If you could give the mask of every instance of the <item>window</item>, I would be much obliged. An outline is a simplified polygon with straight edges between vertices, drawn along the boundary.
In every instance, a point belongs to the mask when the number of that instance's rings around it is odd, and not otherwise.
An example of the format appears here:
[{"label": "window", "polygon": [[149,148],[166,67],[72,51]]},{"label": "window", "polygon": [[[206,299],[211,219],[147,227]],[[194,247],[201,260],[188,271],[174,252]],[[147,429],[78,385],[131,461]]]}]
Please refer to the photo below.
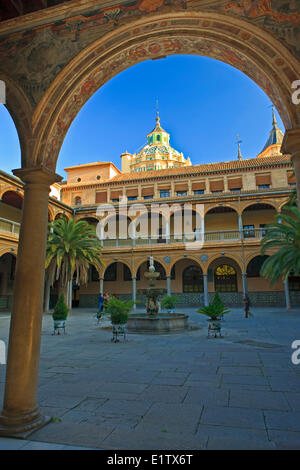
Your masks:
[{"label": "window", "polygon": [[160,139],[160,135],[157,135],[156,138],[157,142],[158,141],[162,140]]},{"label": "window", "polygon": [[191,265],[184,270],[182,276],[183,288],[183,292],[186,293],[203,292],[203,276],[202,271],[200,267],[195,265]]},{"label": "window", "polygon": [[289,183],[290,188],[291,187],[295,187],[296,185],[296,183]]},{"label": "window", "polygon": [[266,189],[270,188],[270,184],[260,184],[259,186],[258,184],[258,189]]},{"label": "window", "polygon": [[261,230],[261,235],[263,238],[266,234],[267,232],[266,230],[262,230],[266,227],[266,224],[260,224],[259,226]]},{"label": "window", "polygon": [[119,199],[112,199],[112,202],[116,203],[119,202]]},{"label": "window", "polygon": [[221,190],[212,190],[211,193],[220,193],[223,191]]},{"label": "window", "polygon": [[241,188],[231,188],[230,191],[232,192],[236,192],[241,191]]},{"label": "window", "polygon": [[82,203],[81,197],[77,196],[76,196],[74,200],[76,206],[77,205],[81,205]]},{"label": "window", "polygon": [[101,178],[98,174],[97,179],[97,180],[101,180],[99,179]]},{"label": "window", "polygon": [[236,292],[237,290],[237,275],[235,270],[232,266],[224,264],[217,267],[215,271],[215,290],[219,292]]},{"label": "window", "polygon": [[187,191],[177,191],[176,194],[178,196],[187,196]]},{"label": "window", "polygon": [[153,199],[153,195],[148,195],[146,196],[142,197],[145,199]]},{"label": "window", "polygon": [[170,191],[168,190],[161,190],[160,192],[160,196],[161,198],[170,197]]},{"label": "window", "polygon": [[255,237],[255,234],[254,225],[243,225],[243,228],[244,238],[251,238]]},{"label": "window", "polygon": [[194,195],[204,194],[204,190],[202,189],[198,190],[195,190],[193,191]]},{"label": "window", "polygon": [[132,201],[137,200],[137,196],[129,196],[128,199],[128,201]]},{"label": "window", "polygon": [[81,178],[77,178],[77,182],[81,182]]}]

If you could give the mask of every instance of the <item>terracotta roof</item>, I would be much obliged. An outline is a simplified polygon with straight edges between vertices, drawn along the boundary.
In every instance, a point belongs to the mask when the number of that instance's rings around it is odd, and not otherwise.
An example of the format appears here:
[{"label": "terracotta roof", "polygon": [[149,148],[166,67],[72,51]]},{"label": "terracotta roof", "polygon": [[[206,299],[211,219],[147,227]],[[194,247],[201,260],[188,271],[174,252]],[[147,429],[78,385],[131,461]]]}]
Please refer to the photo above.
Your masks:
[{"label": "terracotta roof", "polygon": [[226,162],[221,162],[206,164],[195,165],[186,167],[155,170],[140,172],[124,173],[116,176],[108,181],[111,182],[109,183],[136,180],[142,180],[181,175],[200,175],[210,173],[218,173],[224,171],[250,169],[256,169],[268,167],[279,164],[286,164],[291,163],[291,159],[289,155],[280,155],[276,156],[266,157],[263,159],[258,159],[258,158],[237,160]]}]

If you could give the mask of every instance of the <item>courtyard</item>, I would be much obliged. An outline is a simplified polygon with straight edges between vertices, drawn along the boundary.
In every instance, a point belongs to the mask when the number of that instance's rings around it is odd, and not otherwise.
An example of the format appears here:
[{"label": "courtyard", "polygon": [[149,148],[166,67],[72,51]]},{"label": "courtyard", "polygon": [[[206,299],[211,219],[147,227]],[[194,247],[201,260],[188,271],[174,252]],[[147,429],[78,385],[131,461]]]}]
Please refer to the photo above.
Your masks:
[{"label": "courtyard", "polygon": [[[205,317],[196,313],[196,308],[177,309],[189,315],[190,328],[185,332],[157,335],[127,334],[127,342],[112,343],[109,321],[104,318],[98,326],[93,309],[73,310],[68,317],[66,335],[52,336],[53,328],[51,315],[43,315],[43,322],[38,399],[43,414],[53,418],[51,423],[22,440],[0,439],[0,448],[46,449],[79,448],[131,450],[150,449],[168,450],[238,449],[300,449],[300,365],[293,364],[291,343],[300,338],[300,311],[258,307],[250,309],[254,315],[245,320],[243,310],[235,307],[222,323],[223,338],[207,338],[207,323]],[[10,317],[8,313],[0,313],[0,338],[7,343]],[[5,366],[0,364],[0,386],[1,406],[4,390]]]}]

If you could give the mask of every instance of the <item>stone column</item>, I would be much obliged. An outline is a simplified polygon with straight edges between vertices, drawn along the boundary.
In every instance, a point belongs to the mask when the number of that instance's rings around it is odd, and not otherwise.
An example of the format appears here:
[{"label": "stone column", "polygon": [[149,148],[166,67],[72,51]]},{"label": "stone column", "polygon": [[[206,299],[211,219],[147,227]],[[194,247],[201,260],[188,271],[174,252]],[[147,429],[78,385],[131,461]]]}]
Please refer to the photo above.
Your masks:
[{"label": "stone column", "polygon": [[104,293],[104,278],[100,278],[99,289],[99,293],[105,294]]},{"label": "stone column", "polygon": [[[132,277],[132,301],[136,302],[136,277]],[[134,304],[133,309],[136,310],[136,304]]]},{"label": "stone column", "polygon": [[295,173],[298,202],[298,206],[300,209],[300,128],[296,128],[294,129],[290,129],[286,131],[284,137],[281,148],[281,152],[284,154],[290,154],[293,162]]},{"label": "stone column", "polygon": [[291,308],[290,300],[289,287],[288,280],[287,278],[284,282],[285,298],[286,304],[286,308],[287,310]]},{"label": "stone column", "polygon": [[67,288],[67,294],[68,296],[67,305],[70,311],[72,308],[72,302],[73,286],[73,281],[71,280],[72,281],[68,281]]},{"label": "stone column", "polygon": [[0,436],[19,435],[38,428],[50,421],[40,414],[37,402],[37,391],[41,335],[45,269],[45,260],[46,240],[48,224],[48,205],[50,185],[62,178],[45,168],[15,169],[14,174],[25,182],[22,221],[20,235],[14,287],[14,295],[11,319],[3,411],[0,417]]},{"label": "stone column", "polygon": [[207,274],[203,274],[203,278],[204,292],[204,305],[207,306],[209,305],[208,292],[208,278],[207,280],[208,275]]},{"label": "stone column", "polygon": [[167,277],[166,275],[167,285],[167,295],[170,296],[171,296],[171,277],[169,274]]},{"label": "stone column", "polygon": [[243,228],[242,215],[240,214],[238,214],[238,229],[240,233],[240,238],[242,238],[243,234]]},{"label": "stone column", "polygon": [[243,290],[243,294],[244,296],[247,292],[247,275],[246,273],[242,273],[242,280]]}]

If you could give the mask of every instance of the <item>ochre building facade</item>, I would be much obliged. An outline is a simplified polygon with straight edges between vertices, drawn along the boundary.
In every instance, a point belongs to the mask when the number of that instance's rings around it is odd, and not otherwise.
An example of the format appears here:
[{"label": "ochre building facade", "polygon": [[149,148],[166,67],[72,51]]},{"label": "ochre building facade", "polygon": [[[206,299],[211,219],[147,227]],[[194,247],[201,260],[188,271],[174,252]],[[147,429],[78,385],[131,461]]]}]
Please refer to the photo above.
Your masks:
[{"label": "ochre building facade", "polygon": [[[292,277],[285,283],[279,281],[272,286],[268,280],[261,278],[259,272],[264,259],[260,254],[262,238],[266,232],[266,225],[275,220],[275,216],[286,210],[286,205],[296,184],[290,156],[279,153],[283,135],[278,126],[273,112],[272,130],[265,146],[256,158],[243,159],[239,148],[237,159],[228,162],[194,165],[170,146],[170,136],[161,126],[158,116],[153,131],[148,135],[147,144],[138,154],[121,154],[122,172],[112,162],[95,162],[66,168],[67,180],[51,187],[48,216],[49,221],[61,216],[73,217],[77,220],[84,220],[97,227],[97,232],[102,244],[103,268],[100,274],[91,268],[89,282],[86,286],[77,286],[74,282],[70,293],[74,307],[96,307],[99,292],[107,292],[126,299],[133,299],[138,304],[144,301],[138,291],[146,286],[144,275],[150,255],[154,257],[156,267],[160,274],[158,285],[166,288],[169,294],[175,294],[183,305],[196,305],[208,303],[214,292],[218,290],[228,305],[241,305],[244,292],[248,292],[253,303],[257,305],[291,306],[300,302],[298,279]],[[1,249],[1,309],[11,306],[14,268],[18,244],[18,231],[21,220],[22,200],[22,182],[16,178],[1,172],[1,203],[0,207]],[[46,286],[44,309],[52,308],[57,298],[55,287]]]}]

